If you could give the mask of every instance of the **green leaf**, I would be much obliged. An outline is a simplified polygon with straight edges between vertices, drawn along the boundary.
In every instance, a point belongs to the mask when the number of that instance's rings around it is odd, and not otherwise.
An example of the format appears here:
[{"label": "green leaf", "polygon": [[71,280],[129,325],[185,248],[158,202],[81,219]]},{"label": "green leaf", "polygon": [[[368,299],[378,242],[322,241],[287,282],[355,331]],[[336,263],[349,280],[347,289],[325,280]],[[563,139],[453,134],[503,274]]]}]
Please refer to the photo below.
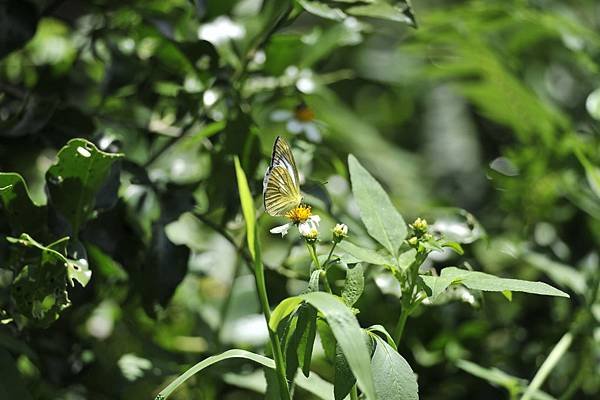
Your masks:
[{"label": "green leaf", "polygon": [[[269,358],[247,351],[239,349],[232,349],[217,355],[209,357],[195,365],[177,378],[172,382],[156,396],[155,400],[162,400],[166,399],[182,384],[189,378],[214,364],[227,359],[238,358],[250,360],[271,369],[275,369],[275,364],[273,360]],[[324,381],[313,372],[310,377],[299,376],[296,380],[297,385],[324,400],[329,400],[332,398],[326,395],[333,390],[332,386]]]},{"label": "green leaf", "polygon": [[46,176],[50,204],[57,211],[70,223],[72,232],[76,235],[85,222],[95,215],[96,196],[111,174],[114,162],[121,158],[122,154],[112,154],[98,150],[94,144],[83,139],[73,139],[68,142],[66,146],[62,148],[58,154],[58,162],[47,171]]},{"label": "green leaf", "polygon": [[270,328],[275,332],[282,319],[293,311],[302,300],[308,303],[319,311],[327,322],[338,344],[344,353],[361,390],[365,393],[368,399],[376,399],[375,395],[370,364],[370,353],[364,340],[364,334],[351,310],[336,296],[322,292],[313,292],[286,299],[277,306],[273,312],[269,324]]},{"label": "green leaf", "polygon": [[358,246],[346,240],[344,240],[338,244],[339,249],[340,248],[355,258],[359,260],[370,264],[381,265],[393,265],[394,263],[392,259],[389,255],[384,255],[379,253],[374,250]]},{"label": "green leaf", "polygon": [[392,255],[396,256],[399,248],[406,236],[407,232],[406,225],[402,217],[395,208],[392,203],[387,194],[381,186],[358,161],[353,155],[349,155],[348,160],[353,193],[360,209],[361,218],[366,227],[369,234],[371,236],[383,245]]},{"label": "green leaf", "polygon": [[421,276],[426,285],[430,288],[434,299],[440,294],[449,286],[453,284],[461,284],[470,289],[486,291],[502,292],[506,291],[523,292],[541,295],[564,297],[569,297],[568,294],[545,283],[503,278],[481,272],[464,270],[454,267],[442,268],[441,276],[437,277],[431,276]]},{"label": "green leaf", "polygon": [[351,7],[345,10],[350,15],[362,17],[369,17],[394,21],[397,22],[402,22],[414,26],[415,22],[410,11],[409,7],[400,8],[399,6],[395,6],[382,0],[379,0],[370,4]]},{"label": "green leaf", "polygon": [[346,266],[346,277],[343,290],[342,291],[342,298],[347,305],[350,306],[354,305],[361,295],[363,291],[364,287],[364,272],[362,264],[358,263],[353,266]]},{"label": "green leaf", "polygon": [[310,376],[310,369],[314,344],[316,336],[317,311],[313,307],[309,307],[305,309],[304,308],[302,317],[307,320],[306,327],[303,332],[302,337],[297,348],[299,366],[306,377]]},{"label": "green leaf", "polygon": [[600,198],[600,169],[591,163],[583,153],[582,151],[576,150],[576,155],[581,163],[585,170],[587,180],[590,187],[595,195]]},{"label": "green leaf", "polygon": [[359,388],[365,393],[367,399],[376,399],[372,373],[370,363],[370,352],[364,340],[364,335],[356,318],[345,304],[336,297],[330,294],[322,292],[314,292],[298,296],[310,304],[318,310],[327,321],[336,339],[344,354],[353,373],[357,380]]},{"label": "green leaf", "polygon": [[284,300],[274,309],[271,315],[269,322],[269,326],[272,331],[276,332],[278,327],[282,320],[286,318],[290,314],[295,311],[302,301],[301,297],[295,296],[297,297],[291,297]]},{"label": "green leaf", "polygon": [[256,219],[253,199],[249,188],[246,176],[242,168],[238,157],[236,156],[234,159],[239,194],[242,207],[242,211],[246,224],[246,234],[248,247],[253,259],[256,257],[255,244],[256,227],[255,222]]},{"label": "green leaf", "polygon": [[379,337],[375,335],[376,347],[371,362],[372,368],[374,375],[375,388],[379,399],[394,400],[418,400],[418,386],[416,376],[407,361],[385,341]]},{"label": "green leaf", "polygon": [[377,332],[382,334],[385,338],[387,342],[393,349],[397,351],[397,347],[394,341],[394,340],[386,329],[381,325],[372,325],[366,330],[369,334],[373,335],[373,332]]},{"label": "green leaf", "polygon": [[398,263],[397,263],[400,270],[404,271],[406,270],[415,262],[417,253],[415,249],[410,249],[400,254],[398,258]]},{"label": "green leaf", "polygon": [[331,363],[335,363],[336,347],[336,342],[335,337],[332,332],[330,327],[325,320],[321,318],[317,318],[317,328],[326,359]]},{"label": "green leaf", "polygon": [[334,400],[342,400],[349,394],[356,382],[356,379],[353,374],[345,356],[340,346],[336,346],[334,368],[335,366],[334,385]]},{"label": "green leaf", "polygon": [[18,236],[23,233],[27,233],[41,238],[46,235],[47,217],[47,208],[34,203],[30,196],[26,183],[20,175],[16,173],[4,173],[0,172],[0,198],[9,224],[13,234]]},{"label": "green leaf", "polygon": [[314,15],[324,18],[337,21],[341,21],[345,19],[346,15],[343,11],[337,8],[333,8],[323,3],[317,1],[301,0],[297,0],[300,5],[308,12]]}]

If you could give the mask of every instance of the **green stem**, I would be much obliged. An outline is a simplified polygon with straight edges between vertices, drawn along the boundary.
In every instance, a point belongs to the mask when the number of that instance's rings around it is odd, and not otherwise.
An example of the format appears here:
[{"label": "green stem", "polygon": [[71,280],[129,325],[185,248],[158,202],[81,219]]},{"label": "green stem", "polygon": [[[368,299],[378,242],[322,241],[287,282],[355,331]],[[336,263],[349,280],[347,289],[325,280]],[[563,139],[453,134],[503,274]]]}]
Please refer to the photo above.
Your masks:
[{"label": "green stem", "polygon": [[354,385],[351,390],[350,395],[351,400],[358,400],[358,392],[357,387],[358,386]]},{"label": "green stem", "polygon": [[276,371],[279,383],[280,394],[282,400],[291,400],[291,398],[288,383],[286,377],[286,369],[282,351],[281,344],[278,334],[269,328],[269,323],[271,314],[265,282],[264,267],[262,261],[259,242],[256,240],[255,249],[255,260],[254,258],[255,276],[259,299],[267,325],[275,363]]},{"label": "green stem", "polygon": [[521,398],[521,400],[527,400],[531,399],[533,395],[541,386],[552,370],[569,348],[573,339],[573,334],[570,332],[566,332],[552,350],[537,372]]},{"label": "green stem", "polygon": [[305,241],[307,247],[312,260],[318,270],[321,270],[320,278],[323,283],[323,285],[328,293],[332,293],[332,290],[327,278],[326,271],[321,266],[318,259],[315,243],[309,243]]},{"label": "green stem", "polygon": [[323,265],[324,268],[326,269],[329,262],[333,254],[334,250],[336,247],[338,242],[334,241],[332,246],[330,250],[327,258]]},{"label": "green stem", "polygon": [[410,312],[407,306],[403,305],[402,307],[401,314],[397,323],[396,327],[395,327],[393,336],[397,347],[398,347],[402,338],[406,322]]}]

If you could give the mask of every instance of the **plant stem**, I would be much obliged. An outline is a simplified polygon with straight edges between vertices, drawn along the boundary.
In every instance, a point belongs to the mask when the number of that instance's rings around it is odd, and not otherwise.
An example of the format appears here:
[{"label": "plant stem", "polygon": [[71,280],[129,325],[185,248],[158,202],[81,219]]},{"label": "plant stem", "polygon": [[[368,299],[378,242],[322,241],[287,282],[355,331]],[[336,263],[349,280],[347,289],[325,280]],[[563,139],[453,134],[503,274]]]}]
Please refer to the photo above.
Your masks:
[{"label": "plant stem", "polygon": [[316,250],[316,247],[314,243],[309,243],[305,241],[307,247],[312,260],[318,270],[321,270],[320,277],[327,292],[332,294],[332,290],[327,278],[326,271],[321,266],[319,262]]},{"label": "plant stem", "polygon": [[332,256],[333,252],[336,247],[338,242],[334,241],[332,246],[330,250],[326,260],[323,265],[323,269],[324,267],[326,269],[329,262]]},{"label": "plant stem", "polygon": [[400,316],[396,326],[394,330],[394,332],[393,336],[397,347],[398,347],[402,338],[405,325],[410,312],[407,306],[406,305],[402,305],[401,315]]},{"label": "plant stem", "polygon": [[351,400],[358,400],[358,394],[357,387],[358,386],[354,385],[351,390],[350,395]]},{"label": "plant stem", "polygon": [[573,340],[573,334],[570,332],[566,332],[552,350],[537,372],[521,398],[521,400],[527,400],[531,399],[533,395],[541,386],[549,374],[569,348]]},{"label": "plant stem", "polygon": [[271,314],[265,282],[264,267],[261,256],[260,245],[257,239],[255,243],[255,258],[253,261],[254,265],[256,282],[259,299],[267,325],[275,363],[276,371],[278,379],[281,399],[284,400],[291,400],[290,392],[286,376],[286,368],[281,347],[281,343],[278,334],[270,329],[269,324]]}]

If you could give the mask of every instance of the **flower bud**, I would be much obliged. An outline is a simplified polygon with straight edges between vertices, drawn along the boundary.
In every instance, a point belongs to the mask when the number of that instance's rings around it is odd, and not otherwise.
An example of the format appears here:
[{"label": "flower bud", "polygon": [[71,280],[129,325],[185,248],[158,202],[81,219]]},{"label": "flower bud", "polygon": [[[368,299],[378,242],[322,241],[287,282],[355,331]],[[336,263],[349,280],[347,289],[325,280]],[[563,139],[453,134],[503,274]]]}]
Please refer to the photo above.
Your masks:
[{"label": "flower bud", "polygon": [[338,243],[342,241],[346,236],[347,238],[348,230],[348,226],[345,224],[336,224],[332,231],[333,233],[333,238],[334,242]]},{"label": "flower bud", "polygon": [[413,223],[409,225],[413,230],[416,236],[420,237],[421,236],[427,233],[428,228],[428,224],[426,220],[425,219],[417,218]]},{"label": "flower bud", "polygon": [[415,236],[414,236],[408,239],[408,241],[409,245],[414,246],[416,246],[418,242],[418,238]]}]

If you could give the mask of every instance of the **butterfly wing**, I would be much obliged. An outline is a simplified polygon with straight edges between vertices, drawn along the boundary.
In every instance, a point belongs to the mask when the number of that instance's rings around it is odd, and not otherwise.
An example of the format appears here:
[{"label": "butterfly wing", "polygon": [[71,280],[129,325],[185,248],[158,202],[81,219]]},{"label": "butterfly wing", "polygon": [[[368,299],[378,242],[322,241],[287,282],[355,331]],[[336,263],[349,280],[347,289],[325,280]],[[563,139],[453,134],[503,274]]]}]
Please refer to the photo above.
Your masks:
[{"label": "butterfly wing", "polygon": [[282,137],[277,137],[273,148],[273,152],[270,165],[265,175],[263,183],[263,193],[265,210],[272,216],[281,216],[291,209],[297,206],[301,203],[302,198],[299,187],[299,178],[294,158],[288,143]]},{"label": "butterfly wing", "polygon": [[272,155],[271,162],[270,166],[272,167],[280,165],[285,167],[294,181],[295,186],[299,188],[299,179],[298,172],[293,154],[291,150],[290,146],[287,141],[280,136],[278,136],[274,143]]}]

